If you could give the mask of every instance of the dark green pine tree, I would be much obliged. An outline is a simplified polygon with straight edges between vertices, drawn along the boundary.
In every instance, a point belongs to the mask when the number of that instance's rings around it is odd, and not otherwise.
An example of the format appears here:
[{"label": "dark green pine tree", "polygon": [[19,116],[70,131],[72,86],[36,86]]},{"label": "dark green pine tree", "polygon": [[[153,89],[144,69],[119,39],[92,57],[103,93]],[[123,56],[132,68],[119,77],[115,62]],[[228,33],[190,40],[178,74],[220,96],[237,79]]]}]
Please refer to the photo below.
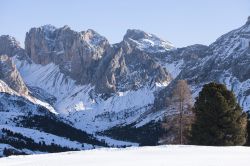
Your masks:
[{"label": "dark green pine tree", "polygon": [[243,112],[241,108],[237,102],[233,92],[227,90],[226,85],[214,83],[210,83],[205,85],[197,98],[194,107],[195,116],[195,120],[192,126],[191,133],[190,142],[191,144],[200,145],[223,146],[242,145],[246,144],[247,132],[246,133],[247,118],[246,113]]}]

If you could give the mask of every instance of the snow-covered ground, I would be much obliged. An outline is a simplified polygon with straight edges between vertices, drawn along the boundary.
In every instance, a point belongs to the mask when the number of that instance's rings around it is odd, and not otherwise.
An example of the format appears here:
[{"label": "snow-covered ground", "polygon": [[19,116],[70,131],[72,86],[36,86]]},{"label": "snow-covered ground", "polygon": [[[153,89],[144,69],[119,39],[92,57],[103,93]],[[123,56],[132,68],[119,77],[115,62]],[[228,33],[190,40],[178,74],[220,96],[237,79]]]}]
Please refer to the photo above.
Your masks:
[{"label": "snow-covered ground", "polygon": [[237,166],[235,165],[244,166],[249,166],[250,164],[249,158],[250,154],[250,147],[217,147],[195,146],[186,146],[170,145],[168,146],[142,147],[138,148],[114,149],[100,149],[90,150],[78,152],[70,152],[50,154],[44,154],[24,156],[13,156],[6,158],[0,158],[0,166],[16,166],[14,165],[23,166],[35,165],[38,166],[40,165],[45,166],[55,165],[66,166],[78,165],[93,166]]}]

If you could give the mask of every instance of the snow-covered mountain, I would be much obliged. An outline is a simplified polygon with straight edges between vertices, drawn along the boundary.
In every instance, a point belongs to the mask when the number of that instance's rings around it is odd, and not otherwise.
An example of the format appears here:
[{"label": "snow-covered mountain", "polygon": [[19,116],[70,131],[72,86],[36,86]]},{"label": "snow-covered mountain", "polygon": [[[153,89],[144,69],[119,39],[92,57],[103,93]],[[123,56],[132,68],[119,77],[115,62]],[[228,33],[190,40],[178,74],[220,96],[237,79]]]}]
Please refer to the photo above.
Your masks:
[{"label": "snow-covered mountain", "polygon": [[[65,26],[57,29],[52,26],[47,25],[39,28],[32,28],[26,36],[26,49],[29,57],[33,62],[22,60],[16,56],[13,59],[26,83],[37,96],[45,96],[42,94],[48,94],[56,100],[52,104],[56,110],[62,116],[69,120],[74,126],[90,133],[102,131],[121,124],[130,124],[143,119],[141,116],[145,115],[154,101],[154,93],[169,83],[172,79],[171,75],[147,53],[139,48],[134,46],[134,42],[127,41],[127,36],[134,36],[138,35],[138,30],[129,30],[125,36],[123,41],[114,45],[109,45],[106,39],[92,30],[88,30],[85,32],[76,32]],[[152,35],[149,36],[156,42],[163,43],[164,41]],[[144,32],[139,31],[147,37],[150,35]],[[70,68],[65,69],[65,64],[69,64]],[[165,49],[170,50],[169,46],[164,45]],[[153,49],[159,48],[156,44]],[[142,36],[137,40],[142,40]]]},{"label": "snow-covered mountain", "polygon": [[[59,116],[58,113],[50,103],[43,99],[51,100],[50,95],[44,93],[45,98],[41,97],[41,95],[37,97],[39,91],[27,87],[15,65],[12,60],[22,60],[30,64],[32,61],[24,54],[18,54],[20,51],[25,53],[14,39],[10,37],[4,36],[0,38],[1,42],[6,43],[10,40],[14,42],[10,42],[15,50],[17,50],[15,58],[11,53],[8,55],[0,55],[0,130],[0,144],[4,146],[5,150],[10,154],[26,154],[63,151],[72,150],[88,149],[95,148],[95,146],[107,146],[107,144],[94,137],[94,136],[76,128],[72,127],[71,123]],[[2,156],[3,149],[1,149],[0,156]],[[6,40],[6,42],[2,41]]]},{"label": "snow-covered mountain", "polygon": [[178,49],[168,53],[160,59],[167,62],[167,64],[176,64],[180,70],[178,70],[179,75],[176,75],[176,79],[172,81],[170,85],[159,94],[155,102],[156,108],[165,107],[164,100],[168,94],[167,91],[169,91],[176,80],[181,79],[186,79],[191,86],[195,98],[202,86],[206,83],[213,81],[222,83],[226,85],[229,89],[233,90],[237,97],[238,101],[245,111],[248,111],[250,106],[250,95],[249,91],[250,85],[250,70],[249,66],[250,62],[250,17],[247,22],[243,26],[224,35],[219,38],[213,43],[207,47],[207,46],[196,45]]},{"label": "snow-covered mountain", "polygon": [[[186,79],[191,86],[194,98],[197,95],[203,84],[212,81],[224,83],[235,92],[242,107],[247,111],[250,103],[249,83],[250,79],[249,59],[250,49],[250,20],[245,25],[222,36],[209,46],[199,45],[199,44],[176,49],[171,43],[156,36],[139,30],[128,30],[119,44],[109,44],[108,40],[93,30],[77,32],[66,26],[59,28],[49,25],[31,29],[26,35],[25,44],[25,49],[21,48],[19,44],[12,36],[0,36],[0,52],[1,56],[0,71],[0,84],[2,109],[3,117],[9,118],[0,118],[2,128],[15,132],[27,131],[23,135],[30,138],[30,132],[37,133],[34,135],[50,135],[44,140],[50,140],[56,138],[66,140],[61,142],[76,141],[67,148],[83,149],[90,146],[83,143],[92,144],[96,146],[112,146],[149,144],[141,141],[151,139],[150,145],[156,141],[158,129],[154,122],[161,118],[164,113],[168,113],[168,106],[165,101],[172,92],[172,88],[179,79]],[[110,139],[107,135],[117,138],[136,143],[122,142]],[[70,136],[69,132],[82,135],[80,140]],[[53,130],[47,127],[45,121],[57,126]],[[63,125],[67,130],[58,132],[54,132]],[[20,119],[20,123],[14,123],[15,119]],[[150,137],[146,133],[153,130]],[[34,137],[35,142],[38,137]],[[67,145],[62,143],[61,146]]]}]

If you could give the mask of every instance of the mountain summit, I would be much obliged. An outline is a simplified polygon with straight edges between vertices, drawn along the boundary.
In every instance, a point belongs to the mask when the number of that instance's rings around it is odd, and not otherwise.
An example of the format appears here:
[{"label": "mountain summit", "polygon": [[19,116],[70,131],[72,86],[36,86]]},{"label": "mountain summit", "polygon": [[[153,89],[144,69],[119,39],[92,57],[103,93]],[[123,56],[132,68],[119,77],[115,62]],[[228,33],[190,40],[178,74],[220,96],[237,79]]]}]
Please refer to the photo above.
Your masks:
[{"label": "mountain summit", "polygon": [[134,29],[128,29],[124,37],[124,40],[130,42],[131,42],[139,49],[147,52],[150,53],[164,52],[168,50],[173,49],[174,47],[171,42],[165,41],[152,34],[147,33],[143,31]]}]

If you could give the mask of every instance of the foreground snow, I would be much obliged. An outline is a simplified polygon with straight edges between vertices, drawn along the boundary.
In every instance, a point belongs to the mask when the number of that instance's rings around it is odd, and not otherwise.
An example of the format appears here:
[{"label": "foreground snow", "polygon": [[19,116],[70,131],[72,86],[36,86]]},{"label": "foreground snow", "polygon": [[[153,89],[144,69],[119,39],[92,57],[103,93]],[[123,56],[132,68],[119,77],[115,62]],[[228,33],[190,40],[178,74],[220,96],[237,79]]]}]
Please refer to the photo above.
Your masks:
[{"label": "foreground snow", "polygon": [[6,158],[0,158],[0,166],[16,166],[14,165],[23,166],[35,165],[37,166],[41,165],[46,166],[53,165],[53,166],[57,165],[64,166],[72,165],[101,166],[141,166],[139,165],[148,166],[153,166],[151,165],[160,166],[233,166],[237,165],[244,166],[249,166],[250,160],[249,162],[250,148],[248,147],[216,147],[194,146],[185,146],[172,145],[168,146],[144,147],[137,148],[115,149],[99,149],[76,152],[57,153],[51,154],[47,154],[24,156],[13,156]]}]

